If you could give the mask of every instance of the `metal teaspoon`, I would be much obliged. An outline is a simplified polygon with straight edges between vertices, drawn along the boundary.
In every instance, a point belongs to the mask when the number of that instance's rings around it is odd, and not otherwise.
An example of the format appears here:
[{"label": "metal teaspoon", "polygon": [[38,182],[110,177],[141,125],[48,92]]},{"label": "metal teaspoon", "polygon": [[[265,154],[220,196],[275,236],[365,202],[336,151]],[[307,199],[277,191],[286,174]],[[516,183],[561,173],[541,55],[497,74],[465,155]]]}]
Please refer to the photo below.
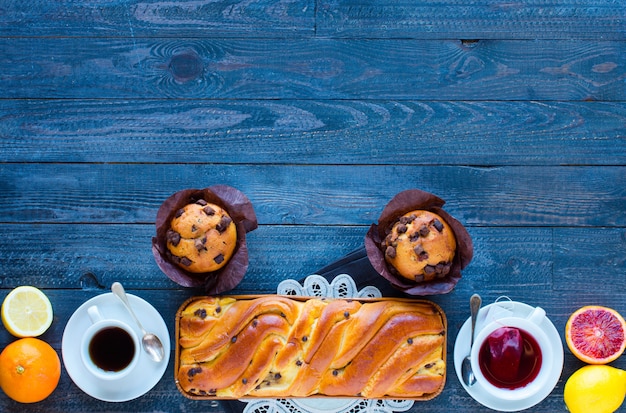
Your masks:
[{"label": "metal teaspoon", "polygon": [[[474,339],[474,334],[477,315],[479,311],[482,302],[481,297],[477,294],[473,294],[470,299],[471,323],[471,333],[470,352],[473,345]],[[472,386],[476,381],[475,375],[472,370],[470,356],[469,354],[463,359],[462,363],[461,370],[463,382],[468,386]]]},{"label": "metal teaspoon", "polygon": [[162,361],[164,357],[164,348],[159,338],[155,334],[149,333],[144,329],[131,307],[123,287],[119,282],[113,282],[111,289],[113,294],[119,298],[132,316],[138,326],[142,332],[143,335],[142,340],[142,344],[144,349],[155,363]]}]

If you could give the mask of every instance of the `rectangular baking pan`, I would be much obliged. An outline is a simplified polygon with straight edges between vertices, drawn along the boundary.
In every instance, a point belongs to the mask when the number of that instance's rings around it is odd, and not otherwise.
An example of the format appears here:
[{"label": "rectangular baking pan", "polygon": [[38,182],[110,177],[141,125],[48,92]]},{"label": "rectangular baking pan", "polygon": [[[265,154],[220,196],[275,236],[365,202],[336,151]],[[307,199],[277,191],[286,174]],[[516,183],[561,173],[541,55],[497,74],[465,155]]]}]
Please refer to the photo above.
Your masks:
[{"label": "rectangular baking pan", "polygon": [[[434,392],[417,396],[403,398],[418,401],[424,401],[431,400],[438,396],[443,390],[446,381],[447,363],[447,340],[448,336],[447,319],[445,314],[439,305],[428,300],[421,299],[389,298],[384,297],[382,298],[345,298],[342,300],[351,300],[365,303],[383,301],[391,301],[401,303],[426,304],[431,306],[441,317],[444,329],[444,336],[442,358],[446,366],[440,387]],[[180,329],[180,320],[182,316],[182,312],[193,302],[208,297],[202,296],[194,296],[186,300],[179,308],[176,314],[175,325],[175,354],[174,379],[177,387],[182,394],[186,397],[193,400],[228,400],[229,398],[220,397],[213,395],[200,395],[192,394],[184,390],[180,385],[177,376],[180,365],[181,346],[179,345]],[[275,295],[243,295],[221,296],[224,297],[230,297],[239,300],[252,300],[258,298],[272,296],[280,297]],[[281,296],[289,299],[303,302],[309,299],[322,299],[322,297],[290,296]],[[346,396],[313,395],[308,398],[346,398]],[[245,399],[266,399],[269,397],[258,397],[246,395]],[[285,394],[274,398],[295,398],[293,395]],[[329,301],[338,299],[335,298],[323,298]]]}]

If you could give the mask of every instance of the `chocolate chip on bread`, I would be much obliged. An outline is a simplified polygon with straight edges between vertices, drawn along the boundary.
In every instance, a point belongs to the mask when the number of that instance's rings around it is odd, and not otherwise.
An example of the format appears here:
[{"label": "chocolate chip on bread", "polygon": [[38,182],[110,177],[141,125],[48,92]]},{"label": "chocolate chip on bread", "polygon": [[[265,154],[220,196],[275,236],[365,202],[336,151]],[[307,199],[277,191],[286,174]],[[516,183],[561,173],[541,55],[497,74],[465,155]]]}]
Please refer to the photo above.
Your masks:
[{"label": "chocolate chip on bread", "polygon": [[236,297],[195,297],[182,306],[178,314],[176,370],[176,383],[185,396],[192,398],[215,398],[236,399],[244,397],[312,397],[413,398],[428,399],[437,395],[445,384],[446,325],[444,313],[432,303],[412,300],[384,299],[377,302],[340,299],[306,298],[301,299],[268,295],[256,298]]}]

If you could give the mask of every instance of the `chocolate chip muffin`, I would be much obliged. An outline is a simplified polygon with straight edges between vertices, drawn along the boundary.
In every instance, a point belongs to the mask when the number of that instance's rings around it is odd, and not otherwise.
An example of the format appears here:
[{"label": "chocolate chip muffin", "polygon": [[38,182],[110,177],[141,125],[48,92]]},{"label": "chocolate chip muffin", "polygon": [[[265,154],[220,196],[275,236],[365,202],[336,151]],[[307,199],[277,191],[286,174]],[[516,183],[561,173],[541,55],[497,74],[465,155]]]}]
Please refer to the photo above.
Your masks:
[{"label": "chocolate chip muffin", "polygon": [[437,214],[423,210],[415,210],[402,215],[393,225],[390,231],[382,243],[385,259],[401,277],[418,282],[431,280],[445,277],[450,271],[456,248],[456,240],[453,232],[446,222]]},{"label": "chocolate chip muffin", "polygon": [[169,260],[189,272],[198,273],[204,273],[218,270],[224,266],[232,256],[236,247],[237,237],[236,225],[226,211],[219,206],[201,199],[195,203],[189,204],[178,210],[172,220],[166,235]]}]

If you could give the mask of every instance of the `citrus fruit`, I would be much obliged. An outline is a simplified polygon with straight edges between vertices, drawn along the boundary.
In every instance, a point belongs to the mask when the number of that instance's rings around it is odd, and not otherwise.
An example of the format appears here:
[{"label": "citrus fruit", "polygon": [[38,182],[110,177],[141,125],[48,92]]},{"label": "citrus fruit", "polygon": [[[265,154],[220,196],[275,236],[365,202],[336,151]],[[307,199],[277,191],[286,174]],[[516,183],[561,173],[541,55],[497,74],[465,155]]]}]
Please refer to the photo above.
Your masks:
[{"label": "citrus fruit", "polygon": [[626,347],[626,323],[623,317],[615,310],[600,306],[585,306],[574,312],[569,318],[566,324],[565,333],[566,342],[571,352],[581,360],[590,364],[606,364],[618,358],[624,351]]},{"label": "citrus fruit", "polygon": [[33,403],[43,400],[52,393],[58,384],[61,372],[61,365],[59,357],[55,350],[47,343],[40,339],[30,337],[18,339],[7,346],[0,354],[0,386],[7,396],[16,401],[23,403]]},{"label": "citrus fruit", "polygon": [[49,327],[53,319],[53,313],[51,304],[47,296],[40,290],[31,286],[21,286],[14,289],[8,294],[4,300],[0,311],[3,324],[10,333],[17,337],[35,337],[44,333]]},{"label": "citrus fruit", "polygon": [[570,413],[611,413],[617,410],[623,402],[626,392],[626,371],[609,366],[603,365],[587,365],[574,372],[567,381],[564,388],[564,400]]}]

